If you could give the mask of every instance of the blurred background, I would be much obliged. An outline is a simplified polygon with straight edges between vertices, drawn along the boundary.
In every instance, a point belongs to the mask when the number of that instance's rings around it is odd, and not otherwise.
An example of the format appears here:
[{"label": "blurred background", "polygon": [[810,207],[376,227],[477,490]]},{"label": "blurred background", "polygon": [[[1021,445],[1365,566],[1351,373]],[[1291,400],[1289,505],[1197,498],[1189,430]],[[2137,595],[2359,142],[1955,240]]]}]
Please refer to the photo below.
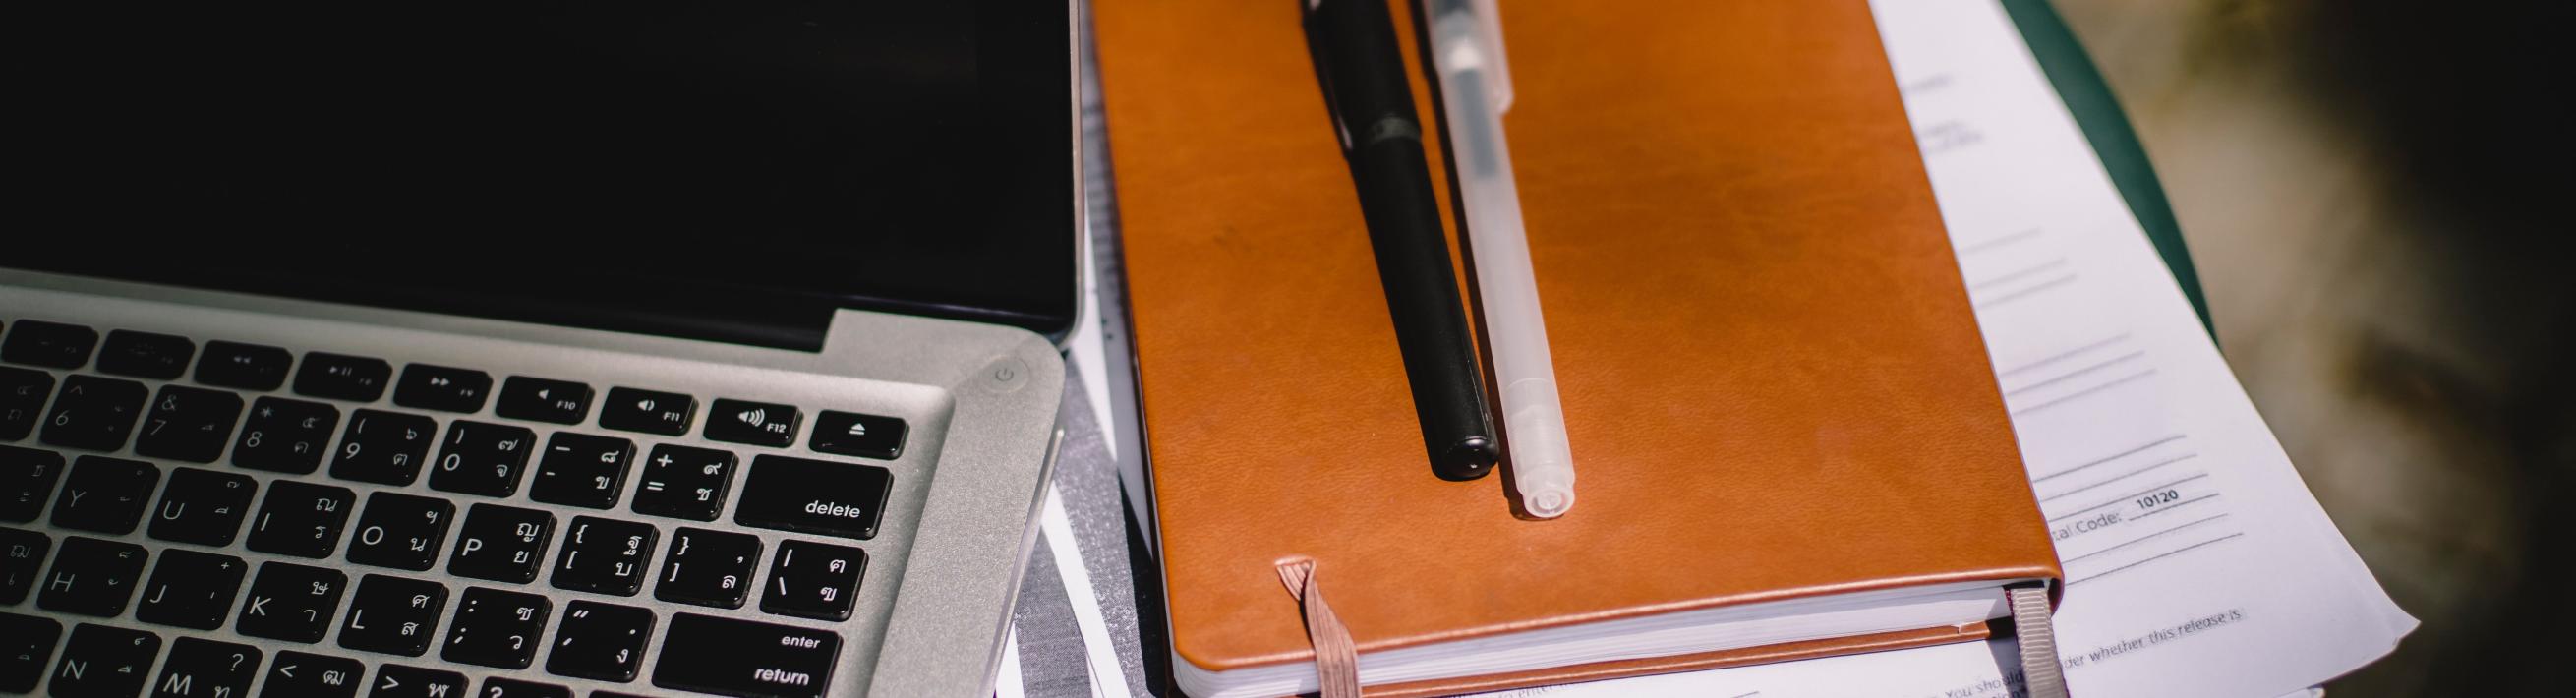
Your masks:
[{"label": "blurred background", "polygon": [[2576,229],[2561,209],[2576,201],[2576,141],[2568,123],[2571,3],[2356,0],[2052,0],[2106,75],[2153,160],[2198,265],[2224,353],[2320,501],[2396,600],[2424,623],[2393,656],[2329,685],[2331,696],[2568,695],[2576,670],[2564,659],[2576,643],[2576,582],[2567,559],[2575,553],[2576,439]]}]

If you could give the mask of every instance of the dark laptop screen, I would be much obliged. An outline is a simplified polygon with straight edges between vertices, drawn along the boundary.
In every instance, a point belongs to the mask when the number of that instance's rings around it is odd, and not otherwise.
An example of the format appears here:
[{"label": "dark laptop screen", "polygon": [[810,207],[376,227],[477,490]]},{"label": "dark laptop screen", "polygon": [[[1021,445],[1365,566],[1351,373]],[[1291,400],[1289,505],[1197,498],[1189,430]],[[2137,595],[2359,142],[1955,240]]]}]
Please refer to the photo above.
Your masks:
[{"label": "dark laptop screen", "polygon": [[861,307],[1003,322],[1055,333],[1069,324],[1075,302],[1070,23],[1062,1],[711,1],[9,3],[0,13],[7,77],[0,210],[10,231],[0,264],[327,299],[663,332],[796,346],[817,335],[831,307]]}]

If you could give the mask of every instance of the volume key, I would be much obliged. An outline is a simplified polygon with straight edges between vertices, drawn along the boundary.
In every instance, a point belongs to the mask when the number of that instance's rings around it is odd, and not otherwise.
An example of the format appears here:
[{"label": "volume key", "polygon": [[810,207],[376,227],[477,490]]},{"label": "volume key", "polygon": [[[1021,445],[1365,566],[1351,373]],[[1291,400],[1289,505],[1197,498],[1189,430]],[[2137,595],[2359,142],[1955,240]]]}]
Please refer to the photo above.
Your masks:
[{"label": "volume key", "polygon": [[774,447],[786,447],[794,442],[801,414],[791,406],[717,398],[712,404],[703,436],[711,440]]}]

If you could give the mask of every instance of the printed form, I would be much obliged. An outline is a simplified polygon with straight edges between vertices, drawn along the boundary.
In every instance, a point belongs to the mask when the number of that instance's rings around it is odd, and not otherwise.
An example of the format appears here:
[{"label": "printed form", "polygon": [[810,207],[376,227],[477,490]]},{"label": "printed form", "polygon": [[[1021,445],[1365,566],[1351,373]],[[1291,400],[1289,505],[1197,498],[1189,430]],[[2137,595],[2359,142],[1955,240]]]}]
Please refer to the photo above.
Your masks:
[{"label": "printed form", "polygon": [[[2241,388],[1996,0],[1871,0],[2045,518],[2051,528],[2068,584],[2054,623],[2071,692],[2089,698],[2178,695],[2259,698],[2298,693],[2387,654],[2417,623],[2390,600],[2316,502]],[[2008,640],[1519,691],[1512,695],[1881,696],[1984,698],[2017,695],[2018,663]]]}]

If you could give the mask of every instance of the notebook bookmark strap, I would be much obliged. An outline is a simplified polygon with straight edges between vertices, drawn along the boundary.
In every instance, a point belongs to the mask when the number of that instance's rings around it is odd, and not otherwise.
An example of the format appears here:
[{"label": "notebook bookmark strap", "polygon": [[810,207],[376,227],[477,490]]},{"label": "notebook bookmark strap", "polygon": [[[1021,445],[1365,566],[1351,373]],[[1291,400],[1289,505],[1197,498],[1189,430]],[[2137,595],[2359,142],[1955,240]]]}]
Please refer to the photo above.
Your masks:
[{"label": "notebook bookmark strap", "polygon": [[1313,650],[1323,698],[1359,698],[1361,694],[1358,681],[1356,648],[1347,629],[1333,613],[1323,598],[1319,583],[1315,580],[1316,562],[1307,558],[1296,558],[1278,563],[1277,572],[1289,592],[1298,600]]},{"label": "notebook bookmark strap", "polygon": [[2048,591],[2043,585],[2007,589],[2026,692],[2028,698],[2068,698],[2054,635]]}]

